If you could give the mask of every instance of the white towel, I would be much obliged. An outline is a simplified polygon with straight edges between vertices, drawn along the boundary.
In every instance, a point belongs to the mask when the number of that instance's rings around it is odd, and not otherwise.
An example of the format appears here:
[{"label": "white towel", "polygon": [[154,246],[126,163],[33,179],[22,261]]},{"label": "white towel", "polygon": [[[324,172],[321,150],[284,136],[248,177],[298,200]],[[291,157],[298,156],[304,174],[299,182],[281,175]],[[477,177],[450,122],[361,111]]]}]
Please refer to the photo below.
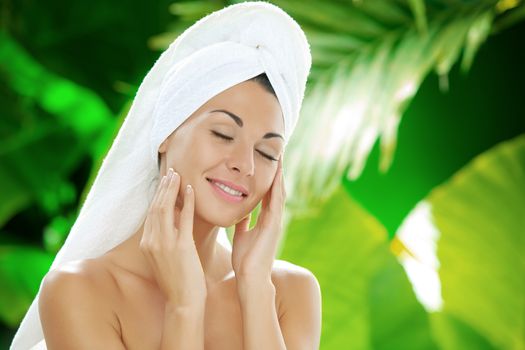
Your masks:
[{"label": "white towel", "polygon": [[[144,220],[159,179],[158,146],[189,116],[212,97],[233,86],[265,72],[276,93],[284,116],[285,142],[289,140],[297,121],[311,64],[310,48],[304,33],[298,24],[279,7],[265,2],[245,2],[226,7],[199,20],[176,39],[160,56],[139,87],[131,108],[100,169],[77,218],[64,244],[52,264],[51,270],[73,260],[99,257],[125,240],[138,229]],[[23,350],[34,348],[46,349],[38,311],[39,290],[15,336],[10,349]]]}]

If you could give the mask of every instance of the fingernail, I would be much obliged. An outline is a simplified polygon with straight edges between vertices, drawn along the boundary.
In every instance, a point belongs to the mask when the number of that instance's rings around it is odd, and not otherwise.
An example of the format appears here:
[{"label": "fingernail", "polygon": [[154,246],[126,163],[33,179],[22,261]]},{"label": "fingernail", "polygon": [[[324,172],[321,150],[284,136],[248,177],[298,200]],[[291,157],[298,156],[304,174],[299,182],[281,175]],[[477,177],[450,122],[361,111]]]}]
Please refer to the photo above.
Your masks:
[{"label": "fingernail", "polygon": [[186,193],[188,193],[188,194],[192,192],[192,188],[191,185],[188,184],[186,187]]}]

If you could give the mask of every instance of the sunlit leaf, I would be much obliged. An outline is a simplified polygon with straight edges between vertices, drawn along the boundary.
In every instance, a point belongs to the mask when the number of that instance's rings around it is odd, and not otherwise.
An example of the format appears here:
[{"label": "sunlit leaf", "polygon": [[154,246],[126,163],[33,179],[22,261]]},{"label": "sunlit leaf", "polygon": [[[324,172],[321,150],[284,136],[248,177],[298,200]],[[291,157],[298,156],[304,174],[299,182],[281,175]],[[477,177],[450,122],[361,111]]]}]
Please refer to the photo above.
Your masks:
[{"label": "sunlit leaf", "polygon": [[[482,334],[489,341],[483,341],[498,349],[521,349],[525,347],[525,312],[525,248],[525,134],[499,145],[477,157],[445,183],[432,191],[428,197],[414,209],[398,232],[397,239],[408,249],[399,251],[399,256],[412,280],[420,299],[430,310],[447,314],[437,321],[441,327],[450,328],[446,323],[463,324],[462,328],[470,328],[469,334]],[[437,283],[429,283],[428,276],[433,273],[438,277]],[[439,297],[443,302],[424,300],[429,295]],[[448,341],[459,346],[461,336]],[[428,235],[429,226],[436,233]],[[427,208],[427,215],[420,215]],[[438,338],[445,339],[447,334]]]},{"label": "sunlit leaf", "polygon": [[[426,8],[422,2],[412,1],[404,6],[399,2],[390,5],[413,13],[418,24],[414,27],[412,19],[408,18],[391,29],[384,24],[383,31],[371,40],[364,34],[351,34],[352,30],[342,31],[337,28],[310,25],[319,15],[315,6],[297,9],[286,1],[277,3],[285,5],[292,16],[303,23],[308,37],[312,36],[313,69],[316,79],[310,82],[301,111],[301,121],[287,147],[287,172],[294,181],[288,186],[291,196],[301,205],[324,198],[334,190],[343,174],[353,180],[361,174],[374,143],[379,139],[381,150],[379,169],[385,173],[390,167],[394,157],[397,141],[397,133],[403,114],[426,76],[434,71],[440,75],[440,86],[443,91],[448,90],[448,75],[451,68],[460,58],[463,51],[462,66],[465,70],[471,66],[476,52],[486,39],[490,31],[492,21],[496,20],[494,8],[496,1],[448,4],[436,2]],[[348,4],[338,17],[347,15],[346,23],[360,11],[364,2],[356,1],[355,6]],[[381,24],[384,18],[366,17]],[[339,48],[347,46],[346,54]]]},{"label": "sunlit leaf", "polygon": [[286,237],[279,258],[284,260],[291,261],[312,271],[317,278],[321,286],[323,300],[323,325],[320,349],[436,349],[434,342],[431,338],[427,315],[416,299],[405,274],[388,248],[386,231],[381,225],[346,194],[342,188],[324,203],[320,204],[302,217],[293,217],[287,226]]}]

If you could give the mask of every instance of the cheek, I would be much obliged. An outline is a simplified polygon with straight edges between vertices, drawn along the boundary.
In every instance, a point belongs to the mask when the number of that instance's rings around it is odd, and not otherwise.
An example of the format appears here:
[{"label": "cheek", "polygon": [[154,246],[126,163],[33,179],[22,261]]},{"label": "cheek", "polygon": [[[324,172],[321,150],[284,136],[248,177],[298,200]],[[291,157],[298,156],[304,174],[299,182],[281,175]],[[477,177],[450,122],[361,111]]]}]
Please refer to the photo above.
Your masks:
[{"label": "cheek", "polygon": [[195,147],[196,144],[190,145],[185,145],[184,143],[180,143],[177,147],[173,147],[168,157],[168,165],[174,168],[181,175],[181,183],[177,203],[178,207],[182,207],[184,191],[186,185],[191,184],[197,192],[201,192],[207,184],[202,176],[204,163],[206,160],[204,159],[205,153],[200,150],[199,147]]},{"label": "cheek", "polygon": [[168,165],[171,166],[180,173],[183,179],[191,179],[193,176],[196,170],[201,168],[200,165],[207,160],[206,158],[209,154],[206,145],[194,135],[190,133],[183,134],[171,146],[168,155]]},{"label": "cheek", "polygon": [[261,182],[257,187],[254,193],[253,201],[255,202],[255,205],[257,205],[271,189],[271,186],[273,181],[273,177],[270,177],[270,175],[265,175],[264,179],[260,180]]}]

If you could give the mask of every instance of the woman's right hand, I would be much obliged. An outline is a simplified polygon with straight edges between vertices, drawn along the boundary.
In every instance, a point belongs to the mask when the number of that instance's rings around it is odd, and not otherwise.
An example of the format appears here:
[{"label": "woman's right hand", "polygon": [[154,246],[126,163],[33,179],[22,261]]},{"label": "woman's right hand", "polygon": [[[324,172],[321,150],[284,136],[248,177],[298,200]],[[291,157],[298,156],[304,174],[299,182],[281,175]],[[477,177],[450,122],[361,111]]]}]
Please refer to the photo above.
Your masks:
[{"label": "woman's right hand", "polygon": [[[181,181],[180,176],[170,168],[167,175],[163,177],[150,206],[144,225],[144,230],[140,244],[140,248],[153,270],[159,287],[169,303],[176,307],[200,307],[204,305],[207,294],[206,283],[204,274],[193,238],[194,198],[193,189],[189,184],[185,190],[182,210],[176,207],[176,203]],[[175,227],[176,219],[175,215],[179,216],[179,228]]]}]

